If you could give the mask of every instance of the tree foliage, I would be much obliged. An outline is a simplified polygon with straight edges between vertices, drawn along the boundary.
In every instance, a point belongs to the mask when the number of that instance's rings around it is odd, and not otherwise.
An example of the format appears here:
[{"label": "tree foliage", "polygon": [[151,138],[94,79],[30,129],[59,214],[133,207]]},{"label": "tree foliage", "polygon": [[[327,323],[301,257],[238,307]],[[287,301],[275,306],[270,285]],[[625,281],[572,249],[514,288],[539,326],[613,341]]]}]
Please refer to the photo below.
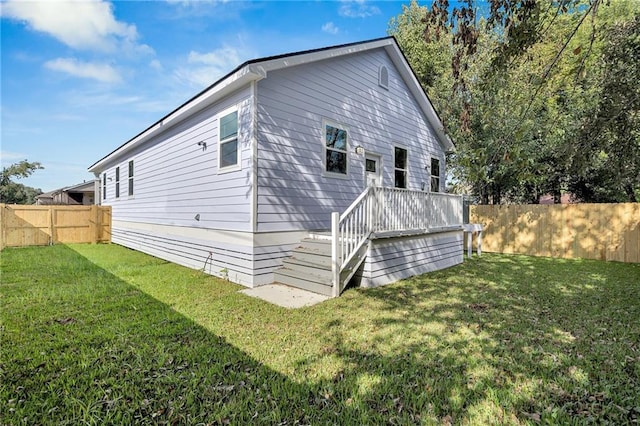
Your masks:
[{"label": "tree foliage", "polygon": [[0,176],[0,202],[10,204],[33,204],[37,195],[42,194],[41,190],[23,185],[19,183],[14,182],[13,179],[17,179],[29,177],[37,170],[45,168],[38,162],[28,162],[26,159],[2,169]]},{"label": "tree foliage", "polygon": [[[452,180],[455,190],[477,195],[483,203],[519,202],[536,202],[542,194],[552,193],[559,202],[561,191],[571,191],[583,201],[613,201],[634,200],[633,194],[638,191],[638,116],[637,89],[638,79],[637,27],[632,26],[640,11],[640,5],[632,0],[619,0],[610,4],[600,0],[545,2],[529,0],[490,0],[488,9],[477,9],[473,0],[462,1],[460,6],[451,9],[446,0],[435,0],[430,8],[418,6],[415,0],[390,22],[389,33],[395,36],[443,120],[457,147],[450,159]],[[433,72],[433,78],[423,74]]]}]

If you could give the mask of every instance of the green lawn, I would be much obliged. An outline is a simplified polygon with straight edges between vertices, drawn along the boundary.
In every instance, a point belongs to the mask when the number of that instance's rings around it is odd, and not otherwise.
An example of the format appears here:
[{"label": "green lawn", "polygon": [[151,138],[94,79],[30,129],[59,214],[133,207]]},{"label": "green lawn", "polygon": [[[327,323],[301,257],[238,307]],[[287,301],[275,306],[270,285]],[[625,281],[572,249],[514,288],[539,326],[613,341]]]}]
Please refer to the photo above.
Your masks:
[{"label": "green lawn", "polygon": [[239,286],[114,245],[60,246],[3,250],[1,260],[0,424],[354,424],[399,424],[638,423],[640,419],[640,265],[485,254],[459,266],[372,290],[348,289],[343,296],[310,308],[287,310],[238,293]]}]

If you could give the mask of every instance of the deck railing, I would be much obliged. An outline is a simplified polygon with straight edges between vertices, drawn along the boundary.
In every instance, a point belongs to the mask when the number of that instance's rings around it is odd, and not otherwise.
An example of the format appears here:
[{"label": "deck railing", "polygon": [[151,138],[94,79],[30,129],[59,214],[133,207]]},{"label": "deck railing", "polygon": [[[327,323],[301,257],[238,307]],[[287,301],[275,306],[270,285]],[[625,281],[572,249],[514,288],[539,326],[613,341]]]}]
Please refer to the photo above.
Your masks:
[{"label": "deck railing", "polygon": [[458,195],[425,192],[394,188],[369,187],[358,197],[344,213],[340,214],[335,211],[332,215],[332,265],[334,298],[341,292],[341,273],[349,264],[369,239],[372,233],[397,232],[414,232],[462,224],[463,206],[463,197]]}]

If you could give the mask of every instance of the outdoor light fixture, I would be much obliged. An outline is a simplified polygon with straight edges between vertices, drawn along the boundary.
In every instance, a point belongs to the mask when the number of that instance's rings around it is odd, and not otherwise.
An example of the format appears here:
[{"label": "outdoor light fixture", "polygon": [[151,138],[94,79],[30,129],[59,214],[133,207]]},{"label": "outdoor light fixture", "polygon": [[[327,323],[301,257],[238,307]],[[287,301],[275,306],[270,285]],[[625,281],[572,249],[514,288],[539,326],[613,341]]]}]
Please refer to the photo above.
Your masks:
[{"label": "outdoor light fixture", "polygon": [[196,214],[194,218],[197,222],[198,221],[200,220],[200,214]]},{"label": "outdoor light fixture", "polygon": [[205,149],[206,151],[207,145],[208,144],[204,141],[201,141],[197,142],[197,145],[202,147],[203,152]]},{"label": "outdoor light fixture", "polygon": [[364,154],[365,152],[365,148],[360,145],[359,145],[355,147],[355,150],[356,154]]}]

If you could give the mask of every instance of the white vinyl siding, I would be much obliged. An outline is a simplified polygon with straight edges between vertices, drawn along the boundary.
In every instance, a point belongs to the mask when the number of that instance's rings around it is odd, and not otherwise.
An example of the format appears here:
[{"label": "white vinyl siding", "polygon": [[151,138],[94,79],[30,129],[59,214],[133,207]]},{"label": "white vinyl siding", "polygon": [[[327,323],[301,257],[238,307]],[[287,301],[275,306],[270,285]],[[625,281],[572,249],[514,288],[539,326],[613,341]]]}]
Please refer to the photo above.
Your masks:
[{"label": "white vinyl siding", "polygon": [[[130,159],[135,161],[135,197],[123,198],[113,205],[113,217],[123,221],[202,228],[245,231],[251,230],[250,209],[252,191],[247,184],[247,174],[250,169],[251,100],[249,86],[198,112],[160,134],[132,152],[128,157],[109,167],[106,171],[109,176],[113,176],[115,167],[126,168]],[[239,166],[243,169],[218,174],[218,163],[219,120],[230,108],[237,112],[238,127],[237,139]],[[199,214],[199,220],[194,219]]]},{"label": "white vinyl siding", "polygon": [[463,231],[458,231],[427,234],[408,237],[386,238],[376,239],[371,242],[366,258],[357,275],[360,285],[364,287],[374,287],[388,284],[412,276],[446,268],[463,262]]},{"label": "white vinyl siding", "polygon": [[[324,125],[327,121],[347,126],[349,147],[362,146],[366,151],[382,153],[383,182],[394,182],[393,142],[400,142],[409,150],[407,188],[419,190],[430,179],[426,168],[432,156],[440,158],[444,165],[444,152],[427,120],[383,48],[370,51],[269,72],[267,78],[258,82],[258,172],[257,231],[313,229],[329,229],[331,211],[342,212],[360,193],[364,187],[364,155],[354,153],[351,147],[347,161],[348,179],[338,180],[329,178],[324,168],[317,165],[324,164],[325,148],[319,143],[325,136]],[[388,73],[388,90],[381,90],[378,84],[380,65],[386,66]]]}]

